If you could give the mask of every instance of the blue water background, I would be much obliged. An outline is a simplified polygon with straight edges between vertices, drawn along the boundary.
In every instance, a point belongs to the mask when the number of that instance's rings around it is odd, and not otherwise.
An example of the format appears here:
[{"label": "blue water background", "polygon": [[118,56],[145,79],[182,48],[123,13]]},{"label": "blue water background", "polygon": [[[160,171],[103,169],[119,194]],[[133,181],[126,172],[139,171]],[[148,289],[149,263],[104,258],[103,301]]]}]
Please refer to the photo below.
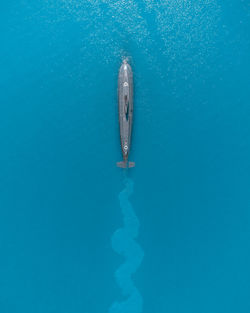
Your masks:
[{"label": "blue water background", "polygon": [[113,274],[124,260],[112,249],[111,238],[116,229],[122,226],[122,215],[118,197],[124,187],[122,170],[115,167],[115,163],[121,160],[119,142],[117,104],[117,72],[123,57],[127,57],[134,70],[135,92],[133,141],[131,160],[137,164],[128,174],[135,187],[130,199],[140,223],[138,242],[144,251],[144,260],[134,276],[134,282],[143,297],[143,313],[222,313],[250,313],[250,90],[249,86],[250,54],[250,12],[249,1],[221,1],[217,0],[195,1],[173,0],[166,1],[60,0],[12,1],[0,3],[0,31],[1,37],[0,62],[0,313],[24,312],[29,313],[106,313],[114,301],[123,298]]}]

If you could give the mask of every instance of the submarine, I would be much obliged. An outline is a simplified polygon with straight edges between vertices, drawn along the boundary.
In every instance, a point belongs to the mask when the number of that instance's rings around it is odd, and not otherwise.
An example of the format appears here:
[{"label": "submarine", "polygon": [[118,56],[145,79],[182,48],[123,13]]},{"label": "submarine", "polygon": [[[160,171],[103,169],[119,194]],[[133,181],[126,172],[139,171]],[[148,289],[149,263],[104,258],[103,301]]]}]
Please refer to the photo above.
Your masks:
[{"label": "submarine", "polygon": [[118,102],[119,116],[120,138],[121,148],[123,157],[123,161],[117,162],[117,166],[123,168],[130,168],[135,166],[135,162],[128,161],[129,154],[131,146],[132,123],[133,119],[133,74],[131,66],[124,59],[122,65],[120,66],[118,78]]}]

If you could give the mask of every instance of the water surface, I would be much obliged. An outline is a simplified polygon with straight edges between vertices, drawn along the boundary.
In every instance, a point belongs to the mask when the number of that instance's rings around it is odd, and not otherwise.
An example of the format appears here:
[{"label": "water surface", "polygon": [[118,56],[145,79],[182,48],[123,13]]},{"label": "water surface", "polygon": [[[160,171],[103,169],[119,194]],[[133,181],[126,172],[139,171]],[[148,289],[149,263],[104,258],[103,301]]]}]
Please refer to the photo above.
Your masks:
[{"label": "water surface", "polygon": [[130,161],[136,161],[136,167],[128,171],[127,179],[133,183],[133,191],[128,199],[140,226],[135,241],[145,256],[132,275],[133,286],[138,291],[141,307],[131,307],[128,313],[136,313],[140,310],[145,313],[222,313],[244,313],[250,311],[250,230],[249,199],[250,181],[250,117],[249,100],[250,8],[247,0],[224,3],[218,0],[196,1],[172,0],[165,1],[59,0],[22,1],[6,1],[1,4],[0,99],[0,311],[4,313],[25,312],[95,313],[108,312],[114,303],[123,303],[126,299],[114,273],[127,261],[112,248],[112,237],[116,230],[125,227],[119,197],[125,189],[123,171],[114,166],[121,158],[117,109],[117,73],[122,59],[127,56],[134,72],[135,92],[133,142]]}]

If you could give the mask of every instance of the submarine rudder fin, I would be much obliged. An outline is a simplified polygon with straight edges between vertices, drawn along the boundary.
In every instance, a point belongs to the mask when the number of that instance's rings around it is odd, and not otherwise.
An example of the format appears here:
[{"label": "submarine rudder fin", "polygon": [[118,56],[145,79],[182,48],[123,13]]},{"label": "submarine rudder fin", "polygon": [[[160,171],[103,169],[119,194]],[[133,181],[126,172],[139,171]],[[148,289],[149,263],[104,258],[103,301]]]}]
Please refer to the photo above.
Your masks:
[{"label": "submarine rudder fin", "polygon": [[135,167],[135,162],[129,162],[128,167],[131,168]]}]

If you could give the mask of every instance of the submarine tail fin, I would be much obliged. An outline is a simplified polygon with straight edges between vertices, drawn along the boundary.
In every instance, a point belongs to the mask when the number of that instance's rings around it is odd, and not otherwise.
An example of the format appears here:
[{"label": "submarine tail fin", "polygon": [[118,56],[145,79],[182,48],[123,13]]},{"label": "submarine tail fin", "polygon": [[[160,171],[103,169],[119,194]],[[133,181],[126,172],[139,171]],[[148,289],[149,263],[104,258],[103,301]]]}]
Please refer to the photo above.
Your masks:
[{"label": "submarine tail fin", "polygon": [[123,161],[119,162],[116,163],[117,167],[123,168],[127,168],[127,162]]},{"label": "submarine tail fin", "polygon": [[129,168],[135,167],[135,162],[131,162],[121,161],[122,162],[118,162],[116,163],[117,167],[124,168],[130,167]]}]

